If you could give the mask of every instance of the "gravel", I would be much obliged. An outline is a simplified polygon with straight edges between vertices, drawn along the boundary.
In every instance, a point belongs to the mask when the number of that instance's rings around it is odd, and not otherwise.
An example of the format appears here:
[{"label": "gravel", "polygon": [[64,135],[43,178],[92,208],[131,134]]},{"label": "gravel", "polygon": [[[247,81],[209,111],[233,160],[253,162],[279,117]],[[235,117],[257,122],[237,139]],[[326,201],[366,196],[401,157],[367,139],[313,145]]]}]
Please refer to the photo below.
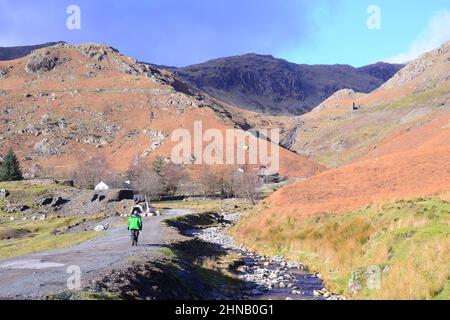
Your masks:
[{"label": "gravel", "polygon": [[318,274],[310,273],[302,263],[288,260],[281,256],[268,257],[262,256],[250,251],[244,246],[235,242],[233,238],[224,232],[224,230],[238,221],[241,215],[237,213],[224,213],[224,222],[220,226],[203,229],[192,230],[190,234],[206,242],[215,244],[226,250],[235,252],[242,257],[244,264],[238,268],[239,273],[239,278],[248,284],[247,289],[243,294],[249,298],[280,299],[324,299],[335,300],[344,298],[331,293],[325,288]]}]

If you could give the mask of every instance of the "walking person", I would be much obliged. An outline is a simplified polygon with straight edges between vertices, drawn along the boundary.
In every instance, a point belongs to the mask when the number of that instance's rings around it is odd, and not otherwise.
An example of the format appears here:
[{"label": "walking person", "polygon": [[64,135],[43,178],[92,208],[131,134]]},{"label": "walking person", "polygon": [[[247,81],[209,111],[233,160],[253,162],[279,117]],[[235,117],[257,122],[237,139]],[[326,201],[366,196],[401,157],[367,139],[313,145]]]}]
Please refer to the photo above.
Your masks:
[{"label": "walking person", "polygon": [[142,220],[141,213],[142,215],[142,210],[140,206],[134,206],[130,217],[128,221],[128,230],[129,230],[131,234],[132,246],[137,246],[138,244],[139,233],[142,231]]}]

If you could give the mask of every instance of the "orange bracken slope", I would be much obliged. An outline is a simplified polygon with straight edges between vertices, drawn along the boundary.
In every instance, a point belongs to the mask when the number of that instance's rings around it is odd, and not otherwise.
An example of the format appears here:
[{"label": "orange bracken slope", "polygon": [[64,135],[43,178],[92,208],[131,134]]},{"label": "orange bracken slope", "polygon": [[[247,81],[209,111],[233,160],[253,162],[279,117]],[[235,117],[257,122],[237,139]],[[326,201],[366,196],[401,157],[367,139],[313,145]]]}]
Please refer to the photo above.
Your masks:
[{"label": "orange bracken slope", "polygon": [[[11,146],[17,153],[27,174],[29,168],[37,166],[43,170],[58,173],[74,170],[78,163],[92,157],[105,157],[114,171],[124,172],[138,159],[149,162],[159,156],[170,157],[173,145],[170,136],[174,129],[184,128],[192,132],[196,121],[202,121],[204,129],[213,128],[221,131],[241,126],[237,121],[242,121],[238,111],[228,107],[176,79],[171,75],[142,64],[121,54],[111,47],[93,44],[75,46],[59,45],[35,51],[29,56],[17,60],[0,62],[0,156]],[[318,172],[321,168],[312,161],[281,148],[280,163],[280,174],[295,177],[308,177]],[[32,71],[28,66],[34,63],[43,70]]]},{"label": "orange bracken slope", "polygon": [[[326,171],[300,182],[289,185],[279,190],[267,199],[262,213],[257,215],[246,225],[254,228],[263,227],[274,216],[283,217],[302,217],[325,213],[345,213],[362,207],[369,204],[411,198],[444,194],[450,192],[450,113],[447,105],[443,105],[435,111],[407,124],[402,126],[390,135],[371,147],[367,153],[358,158],[354,162],[342,167]],[[424,82],[423,86],[429,86],[430,82]],[[421,64],[419,59],[414,65]],[[410,85],[406,80],[405,84]]]}]

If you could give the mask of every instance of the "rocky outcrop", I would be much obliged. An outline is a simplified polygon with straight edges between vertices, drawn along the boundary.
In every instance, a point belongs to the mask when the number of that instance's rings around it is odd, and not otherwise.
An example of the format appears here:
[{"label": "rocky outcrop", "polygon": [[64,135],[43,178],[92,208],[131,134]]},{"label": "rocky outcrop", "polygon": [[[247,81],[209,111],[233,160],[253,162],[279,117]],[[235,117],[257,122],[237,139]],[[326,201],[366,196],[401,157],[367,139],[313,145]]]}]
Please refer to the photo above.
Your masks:
[{"label": "rocky outcrop", "polygon": [[59,52],[55,50],[37,50],[31,54],[25,66],[26,72],[34,74],[39,74],[53,70],[56,67],[70,60],[69,58],[61,56]]},{"label": "rocky outcrop", "polygon": [[4,78],[9,72],[9,68],[5,67],[0,67],[0,79]]},{"label": "rocky outcrop", "polygon": [[[425,54],[413,61],[407,64],[408,65],[399,72],[382,87],[387,88],[392,88],[401,87],[418,79],[423,83],[430,82],[429,88],[433,86],[435,82],[446,81],[449,79],[448,72],[438,72],[442,70],[450,70],[450,40],[438,48]],[[436,65],[441,69],[436,72],[427,72]],[[425,73],[427,73],[425,79],[420,79]],[[442,67],[446,65],[446,69]]]},{"label": "rocky outcrop", "polygon": [[132,58],[121,55],[117,49],[103,44],[88,43],[75,46],[81,53],[93,60],[93,62],[89,65],[96,70],[101,70],[105,67],[98,63],[108,60],[112,64],[114,68],[123,73],[136,76],[141,75],[145,75],[150,78],[154,77],[155,78],[161,80],[163,79],[159,71],[149,65],[143,64]]},{"label": "rocky outcrop", "polygon": [[285,134],[280,142],[280,145],[288,150],[291,150],[295,144],[298,131],[299,131],[301,124],[300,122],[299,124],[293,127]]},{"label": "rocky outcrop", "polygon": [[63,153],[63,151],[61,148],[61,144],[54,140],[50,140],[46,138],[44,138],[44,139],[38,142],[34,145],[34,151],[40,155],[45,156],[51,156],[58,155]]},{"label": "rocky outcrop", "polygon": [[105,45],[97,44],[93,43],[90,43],[86,44],[82,44],[77,46],[77,49],[82,53],[92,59],[98,62],[105,60],[109,53],[113,52],[118,53],[118,50],[112,47]]}]

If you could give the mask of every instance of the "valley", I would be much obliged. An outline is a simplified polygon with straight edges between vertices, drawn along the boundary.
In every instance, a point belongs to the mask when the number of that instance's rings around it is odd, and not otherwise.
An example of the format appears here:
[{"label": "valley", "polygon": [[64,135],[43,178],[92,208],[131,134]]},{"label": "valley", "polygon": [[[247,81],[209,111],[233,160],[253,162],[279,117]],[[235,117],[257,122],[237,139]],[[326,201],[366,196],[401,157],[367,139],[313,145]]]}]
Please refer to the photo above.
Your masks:
[{"label": "valley", "polygon": [[[450,42],[404,65],[379,64],[362,67],[297,65],[268,56],[254,54],[220,59],[184,68],[168,68],[140,62],[107,45],[52,43],[33,49],[19,49],[17,59],[0,61],[0,160],[4,178],[13,152],[25,181],[0,181],[0,298],[25,299],[176,299],[307,300],[375,299],[448,300],[450,295],[448,261],[450,257]],[[145,217],[142,245],[130,250],[126,223],[137,196],[157,207],[151,217]],[[67,266],[78,265],[82,270],[82,286],[75,290],[66,290]],[[180,130],[189,136],[185,154],[175,154]],[[254,134],[266,130],[280,130],[280,145],[265,136]],[[253,149],[253,144],[268,146],[270,163]],[[229,140],[229,131],[237,134]],[[209,156],[214,162],[202,161]]]}]

